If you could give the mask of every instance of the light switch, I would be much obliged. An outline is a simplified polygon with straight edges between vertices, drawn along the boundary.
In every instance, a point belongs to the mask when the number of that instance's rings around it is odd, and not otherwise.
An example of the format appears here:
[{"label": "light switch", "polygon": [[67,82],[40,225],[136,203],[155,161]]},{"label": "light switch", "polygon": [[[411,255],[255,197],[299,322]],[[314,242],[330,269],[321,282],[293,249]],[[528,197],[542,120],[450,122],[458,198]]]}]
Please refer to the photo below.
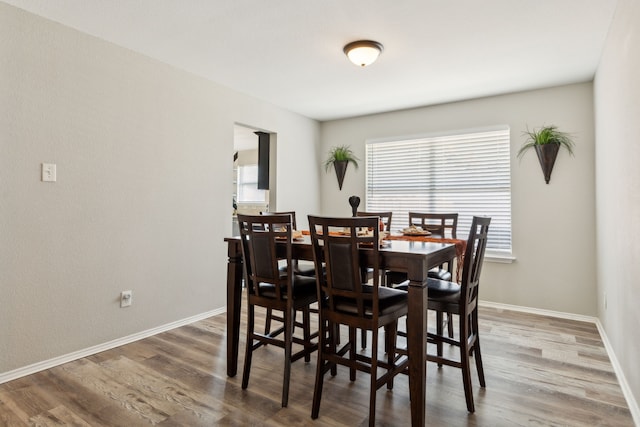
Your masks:
[{"label": "light switch", "polygon": [[42,181],[45,182],[56,182],[56,164],[44,163],[42,163]]}]

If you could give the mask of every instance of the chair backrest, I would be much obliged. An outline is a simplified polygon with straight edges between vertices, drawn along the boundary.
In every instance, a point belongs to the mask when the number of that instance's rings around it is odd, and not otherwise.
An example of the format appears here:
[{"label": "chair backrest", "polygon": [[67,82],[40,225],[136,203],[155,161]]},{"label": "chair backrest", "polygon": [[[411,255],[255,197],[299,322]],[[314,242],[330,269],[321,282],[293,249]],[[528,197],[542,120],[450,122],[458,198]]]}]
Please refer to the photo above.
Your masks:
[{"label": "chair backrest", "polygon": [[450,234],[449,238],[457,239],[457,229],[458,213],[429,213],[409,212],[409,226],[414,225],[422,227],[422,229],[430,231],[434,236],[438,236],[444,238],[449,236],[445,235],[448,229]]},{"label": "chair backrest", "polygon": [[472,222],[465,252],[463,266],[461,289],[461,304],[466,304],[466,312],[469,313],[475,309],[477,305],[478,295],[478,287],[487,241],[487,235],[491,217],[480,217],[474,216]]},{"label": "chair backrest", "polygon": [[[365,307],[371,309],[374,316],[378,314],[379,258],[379,217],[362,217],[340,218],[317,217],[309,215],[309,225],[316,271],[322,271],[323,265],[327,274],[317,275],[318,291],[318,300],[325,300],[327,304],[322,304],[321,312],[326,309],[330,312],[345,314],[340,308],[341,302],[347,302],[350,307],[355,307],[357,312],[350,314],[360,317],[365,317]],[[373,268],[373,286],[366,284],[367,268]],[[371,251],[371,262],[367,262],[366,257],[360,252],[363,250]],[[361,232],[367,230],[366,234]]]},{"label": "chair backrest", "polygon": [[360,217],[373,216],[378,216],[384,225],[384,231],[391,232],[391,226],[392,212],[372,212],[358,211],[356,215]]},{"label": "chair backrest", "polygon": [[[258,284],[265,283],[275,285],[269,289],[272,296],[275,291],[276,299],[284,299],[285,295],[291,298],[293,280],[292,245],[292,223],[290,214],[278,215],[273,214],[267,215],[247,215],[237,214],[238,220],[241,235],[245,283],[249,293],[253,295],[262,296],[262,287]],[[286,270],[281,270],[279,261],[286,260]]]},{"label": "chair backrest", "polygon": [[294,211],[289,211],[273,212],[263,211],[265,212],[260,212],[261,215],[290,215],[291,217],[292,228],[297,231],[296,218],[296,212]]}]

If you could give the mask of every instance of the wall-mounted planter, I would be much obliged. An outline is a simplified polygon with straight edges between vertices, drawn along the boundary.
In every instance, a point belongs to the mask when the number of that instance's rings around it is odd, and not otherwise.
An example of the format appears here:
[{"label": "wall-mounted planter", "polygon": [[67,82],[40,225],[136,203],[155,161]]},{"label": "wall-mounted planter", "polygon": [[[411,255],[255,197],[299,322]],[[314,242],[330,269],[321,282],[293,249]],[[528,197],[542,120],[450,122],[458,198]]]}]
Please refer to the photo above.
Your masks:
[{"label": "wall-mounted planter", "polygon": [[333,164],[338,182],[340,191],[342,187],[347,168],[349,162],[345,160],[342,160],[338,161],[334,161]]},{"label": "wall-mounted planter", "polygon": [[559,149],[562,145],[566,148],[570,155],[573,155],[573,149],[574,145],[571,135],[567,133],[559,131],[555,125],[547,126],[531,131],[527,129],[523,134],[527,136],[527,139],[521,147],[516,156],[520,159],[531,147],[535,148],[539,161],[542,168],[546,184],[549,184],[551,175]]},{"label": "wall-mounted planter", "polygon": [[343,146],[333,147],[330,151],[327,159],[324,164],[326,172],[333,166],[334,167],[339,186],[341,191],[347,167],[349,163],[353,163],[354,167],[358,168],[358,159],[353,152],[348,146],[344,145]]},{"label": "wall-mounted planter", "polygon": [[543,145],[536,145],[535,148],[544,176],[546,184],[549,184],[550,178],[560,146],[560,144],[545,144]]}]

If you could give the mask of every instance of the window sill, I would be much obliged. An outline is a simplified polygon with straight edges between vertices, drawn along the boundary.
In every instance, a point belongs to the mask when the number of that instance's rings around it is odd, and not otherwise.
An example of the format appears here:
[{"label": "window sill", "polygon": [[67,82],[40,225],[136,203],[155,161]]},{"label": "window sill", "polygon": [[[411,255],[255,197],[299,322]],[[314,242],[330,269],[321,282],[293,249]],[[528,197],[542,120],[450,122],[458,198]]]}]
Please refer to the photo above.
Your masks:
[{"label": "window sill", "polygon": [[491,252],[493,253],[486,252],[484,257],[484,261],[495,263],[500,263],[509,264],[513,263],[517,258],[510,253]]}]

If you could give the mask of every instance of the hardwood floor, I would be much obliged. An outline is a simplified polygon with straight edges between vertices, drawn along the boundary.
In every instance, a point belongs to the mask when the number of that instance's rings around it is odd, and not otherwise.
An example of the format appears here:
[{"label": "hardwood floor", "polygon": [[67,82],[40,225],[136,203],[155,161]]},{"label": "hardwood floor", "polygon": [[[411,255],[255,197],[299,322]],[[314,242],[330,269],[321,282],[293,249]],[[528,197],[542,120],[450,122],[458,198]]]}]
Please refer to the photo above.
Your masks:
[{"label": "hardwood floor", "polygon": [[[359,372],[356,382],[349,382],[348,370],[339,368],[337,377],[326,377],[319,419],[313,421],[310,416],[315,370],[315,354],[308,365],[301,360],[293,364],[288,408],[280,408],[282,380],[282,350],[271,345],[255,352],[248,390],[240,388],[245,336],[241,336],[241,352],[238,377],[226,377],[226,315],[219,315],[196,323],[0,385],[0,426],[143,426],[147,425],[170,426],[358,426],[367,424],[369,376]],[[480,389],[475,374],[473,380],[476,413],[467,414],[461,375],[458,369],[429,364],[427,382],[427,424],[431,426],[633,426],[632,419],[595,325],[581,322],[490,308],[480,308],[481,341],[487,388]],[[376,416],[379,425],[407,427],[410,423],[408,406],[408,378],[401,375],[390,392],[383,388],[378,391]]]}]

